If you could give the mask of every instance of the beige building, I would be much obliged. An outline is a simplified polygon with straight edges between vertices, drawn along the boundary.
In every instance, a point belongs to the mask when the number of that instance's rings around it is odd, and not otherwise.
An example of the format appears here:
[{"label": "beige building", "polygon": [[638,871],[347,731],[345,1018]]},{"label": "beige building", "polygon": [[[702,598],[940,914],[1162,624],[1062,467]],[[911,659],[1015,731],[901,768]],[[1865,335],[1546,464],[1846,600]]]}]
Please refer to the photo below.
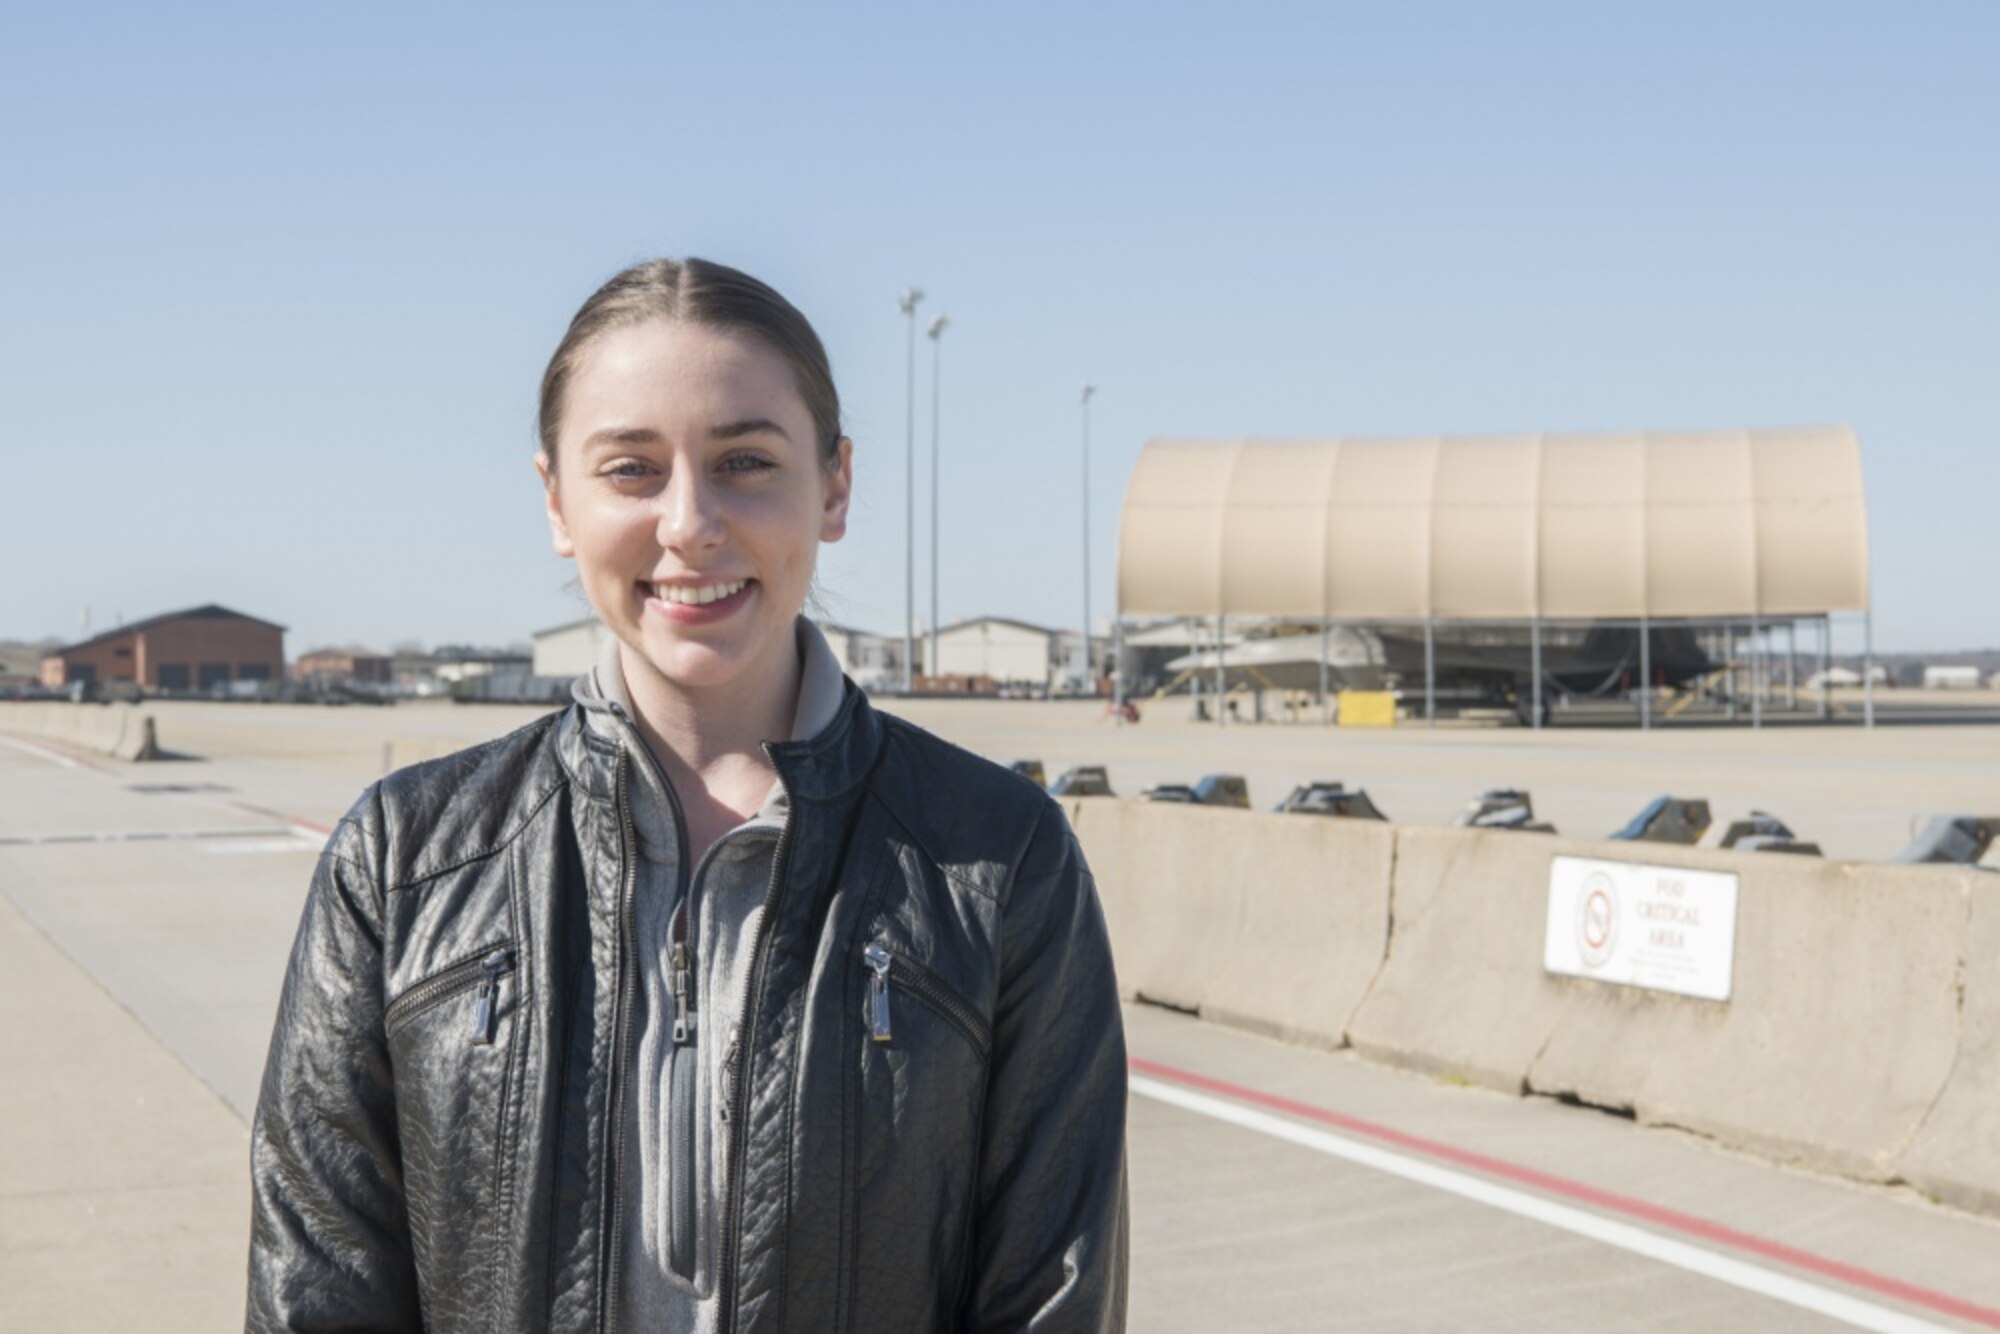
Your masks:
[{"label": "beige building", "polygon": [[1122,616],[1291,617],[1346,621],[1805,618],[1869,608],[1868,545],[1859,446],[1851,429],[1830,427],[1681,433],[1279,440],[1153,440],[1145,446],[1127,488],[1118,547],[1118,606]]},{"label": "beige building", "polygon": [[[901,639],[827,621],[816,621],[845,673],[863,689],[870,691],[893,691],[901,688],[901,667],[904,647]],[[918,635],[916,642],[918,669],[922,667],[923,639]]]},{"label": "beige building", "polygon": [[932,676],[984,678],[1003,685],[1012,684],[1048,688],[1055,632],[1045,627],[1001,617],[980,617],[941,627],[936,634],[937,662]]},{"label": "beige building", "polygon": [[[1021,686],[1058,693],[1084,692],[1091,688],[1092,669],[1078,632],[1052,629],[1010,618],[989,616],[966,620],[941,628],[937,634],[937,677],[985,678],[1003,686]],[[1098,665],[1102,665],[1106,641],[1100,636],[1092,636],[1091,648]]]},{"label": "beige building", "polygon": [[595,661],[599,645],[610,632],[597,617],[593,616],[537,632],[533,636],[532,673],[538,677],[572,679],[590,670]]},{"label": "beige building", "polygon": [[0,689],[16,689],[40,684],[42,677],[42,662],[49,652],[51,646],[25,643],[0,643]]}]

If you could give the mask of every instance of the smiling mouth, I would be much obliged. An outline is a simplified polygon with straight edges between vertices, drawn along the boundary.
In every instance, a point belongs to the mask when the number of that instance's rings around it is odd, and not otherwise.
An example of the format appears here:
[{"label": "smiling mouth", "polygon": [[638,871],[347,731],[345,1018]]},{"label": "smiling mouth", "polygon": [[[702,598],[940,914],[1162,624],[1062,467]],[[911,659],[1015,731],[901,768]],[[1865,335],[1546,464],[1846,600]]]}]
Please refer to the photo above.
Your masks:
[{"label": "smiling mouth", "polygon": [[674,585],[662,583],[642,584],[651,596],[664,603],[686,606],[703,606],[733,597],[755,581],[740,579],[700,586]]}]

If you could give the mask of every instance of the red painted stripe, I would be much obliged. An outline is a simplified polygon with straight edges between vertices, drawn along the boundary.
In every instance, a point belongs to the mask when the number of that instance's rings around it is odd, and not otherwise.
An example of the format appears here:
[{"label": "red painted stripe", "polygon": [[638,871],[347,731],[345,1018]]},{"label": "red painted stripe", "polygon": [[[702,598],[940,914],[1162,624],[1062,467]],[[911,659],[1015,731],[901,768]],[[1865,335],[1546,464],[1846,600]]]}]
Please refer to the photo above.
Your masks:
[{"label": "red painted stripe", "polygon": [[1722,1225],[1706,1219],[1345,1114],[1135,1056],[1128,1063],[1135,1072],[1348,1131],[1352,1134],[1530,1187],[1538,1191],[1639,1220],[1722,1247],[1767,1259],[1865,1291],[1999,1330],[2000,1311]]},{"label": "red painted stripe", "polygon": [[26,749],[40,751],[45,757],[72,761],[82,767],[103,773],[114,772],[106,765],[101,763],[88,752],[67,743],[55,739],[37,736],[32,738],[10,734],[9,739]]},{"label": "red painted stripe", "polygon": [[323,836],[330,836],[333,831],[332,827],[294,815],[247,802],[237,801],[232,804],[238,809],[269,818],[276,819]]}]

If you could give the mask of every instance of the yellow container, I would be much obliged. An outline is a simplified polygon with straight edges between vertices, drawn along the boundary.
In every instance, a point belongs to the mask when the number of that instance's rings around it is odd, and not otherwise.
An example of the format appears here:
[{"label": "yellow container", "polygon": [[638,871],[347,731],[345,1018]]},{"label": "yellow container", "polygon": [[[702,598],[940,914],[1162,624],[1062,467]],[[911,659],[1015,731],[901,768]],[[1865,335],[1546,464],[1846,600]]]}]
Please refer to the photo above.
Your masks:
[{"label": "yellow container", "polygon": [[1397,720],[1397,696],[1394,692],[1343,690],[1338,695],[1338,725],[1345,727],[1394,727]]}]

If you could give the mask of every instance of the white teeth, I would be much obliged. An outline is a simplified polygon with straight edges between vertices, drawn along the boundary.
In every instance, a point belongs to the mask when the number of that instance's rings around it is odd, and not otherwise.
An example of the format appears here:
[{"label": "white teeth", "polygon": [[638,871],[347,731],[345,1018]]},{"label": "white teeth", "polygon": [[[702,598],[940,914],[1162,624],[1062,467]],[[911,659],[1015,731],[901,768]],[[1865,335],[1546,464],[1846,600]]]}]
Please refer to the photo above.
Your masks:
[{"label": "white teeth", "polygon": [[747,585],[747,579],[732,582],[693,588],[663,584],[654,585],[654,595],[662,601],[684,605],[703,605],[732,596]]}]

